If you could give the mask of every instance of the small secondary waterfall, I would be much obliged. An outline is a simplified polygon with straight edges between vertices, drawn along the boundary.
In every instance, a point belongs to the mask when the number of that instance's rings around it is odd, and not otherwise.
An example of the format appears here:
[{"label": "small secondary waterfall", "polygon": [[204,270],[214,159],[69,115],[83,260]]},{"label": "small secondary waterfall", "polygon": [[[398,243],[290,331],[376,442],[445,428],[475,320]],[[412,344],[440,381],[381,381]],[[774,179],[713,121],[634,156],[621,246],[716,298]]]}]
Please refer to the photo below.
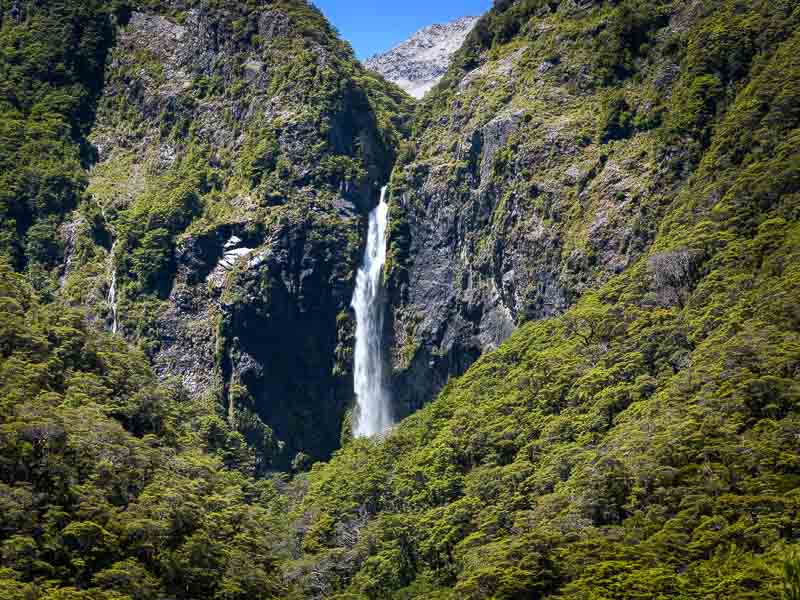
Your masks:
[{"label": "small secondary waterfall", "polygon": [[386,202],[387,186],[381,190],[380,204],[369,214],[369,231],[362,265],[357,274],[355,293],[352,302],[357,321],[356,336],[354,385],[357,402],[352,431],[356,437],[367,437],[383,433],[390,428],[393,422],[391,413],[390,396],[386,382],[384,370],[385,361],[383,353],[383,330],[385,306],[385,296],[383,284],[383,273],[386,256],[386,234],[388,219],[388,206]]},{"label": "small secondary waterfall", "polygon": [[116,293],[116,272],[114,271],[111,276],[111,280],[107,300],[112,312],[112,325],[111,329],[112,333],[116,334],[118,330],[117,304]]},{"label": "small secondary waterfall", "polygon": [[114,251],[116,247],[116,242],[115,242],[110,253],[109,258],[111,274],[110,280],[110,284],[107,297],[107,302],[110,308],[112,316],[112,324],[111,329],[112,333],[116,334],[118,330],[117,288],[117,275],[114,263]]}]

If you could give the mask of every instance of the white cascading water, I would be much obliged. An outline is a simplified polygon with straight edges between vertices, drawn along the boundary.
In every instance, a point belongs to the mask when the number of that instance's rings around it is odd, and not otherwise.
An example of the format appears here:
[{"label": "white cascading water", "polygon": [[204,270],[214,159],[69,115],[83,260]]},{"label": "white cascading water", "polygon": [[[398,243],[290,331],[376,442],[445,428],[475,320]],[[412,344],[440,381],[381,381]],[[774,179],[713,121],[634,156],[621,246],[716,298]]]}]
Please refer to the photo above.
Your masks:
[{"label": "white cascading water", "polygon": [[109,255],[110,269],[111,273],[109,290],[108,291],[107,302],[110,308],[112,316],[112,324],[111,329],[112,333],[116,334],[118,330],[117,288],[117,278],[116,269],[114,265],[114,257],[116,245],[116,242],[115,242]]},{"label": "white cascading water", "polygon": [[117,308],[116,291],[116,272],[114,271],[111,276],[111,280],[108,295],[107,301],[110,307],[112,315],[112,325],[111,329],[112,333],[116,334],[118,330]]},{"label": "white cascading water", "polygon": [[383,273],[386,256],[386,234],[388,221],[387,188],[381,190],[380,204],[369,214],[369,231],[362,265],[357,274],[355,293],[352,302],[357,321],[356,334],[354,383],[357,405],[354,417],[353,432],[356,437],[368,437],[378,435],[388,430],[393,424],[389,391],[386,384],[384,369],[385,361],[383,353],[383,331],[385,307],[385,296],[383,284]]}]

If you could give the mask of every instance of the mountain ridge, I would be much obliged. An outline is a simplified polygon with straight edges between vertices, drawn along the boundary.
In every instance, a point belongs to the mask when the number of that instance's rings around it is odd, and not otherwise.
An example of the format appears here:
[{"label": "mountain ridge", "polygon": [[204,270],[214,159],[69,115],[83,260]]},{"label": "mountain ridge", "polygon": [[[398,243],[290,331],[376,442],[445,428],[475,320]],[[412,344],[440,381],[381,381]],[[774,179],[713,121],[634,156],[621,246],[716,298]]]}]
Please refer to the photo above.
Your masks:
[{"label": "mountain ridge", "polygon": [[364,61],[364,65],[402,88],[417,99],[422,98],[444,75],[454,54],[460,47],[479,19],[475,16],[464,16],[449,22],[429,25],[419,30],[407,39],[385,52],[377,54]]}]

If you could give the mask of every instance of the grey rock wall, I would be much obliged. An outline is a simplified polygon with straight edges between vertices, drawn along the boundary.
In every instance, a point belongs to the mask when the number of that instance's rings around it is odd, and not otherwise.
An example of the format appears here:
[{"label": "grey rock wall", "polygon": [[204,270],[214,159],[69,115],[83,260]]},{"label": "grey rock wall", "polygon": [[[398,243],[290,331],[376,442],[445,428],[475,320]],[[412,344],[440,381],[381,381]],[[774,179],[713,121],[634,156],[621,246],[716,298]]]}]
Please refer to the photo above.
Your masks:
[{"label": "grey rock wall", "polygon": [[407,40],[388,51],[370,58],[365,62],[365,66],[398,85],[416,98],[421,98],[436,85],[446,72],[454,53],[459,49],[477,21],[479,17],[467,16],[445,24],[436,24],[423,28]]}]

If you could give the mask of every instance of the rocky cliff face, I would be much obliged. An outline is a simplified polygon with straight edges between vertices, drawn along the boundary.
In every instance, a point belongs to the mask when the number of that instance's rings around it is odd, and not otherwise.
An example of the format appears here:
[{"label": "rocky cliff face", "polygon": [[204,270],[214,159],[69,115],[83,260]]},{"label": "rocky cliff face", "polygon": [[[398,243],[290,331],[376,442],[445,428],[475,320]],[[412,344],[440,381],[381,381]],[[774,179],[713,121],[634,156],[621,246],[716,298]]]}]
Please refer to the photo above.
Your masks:
[{"label": "rocky cliff face", "polygon": [[[594,49],[592,34],[586,31],[581,39],[569,44],[559,37],[564,23],[582,23],[599,9],[568,3],[510,3],[479,22],[455,60],[455,64],[442,88],[421,107],[416,130],[420,133],[404,154],[404,164],[396,169],[392,182],[391,283],[394,301],[394,323],[387,335],[393,339],[396,392],[401,411],[412,411],[432,396],[450,376],[460,374],[482,353],[495,348],[523,322],[560,314],[586,291],[625,269],[646,247],[653,234],[654,222],[684,178],[657,156],[658,136],[649,131],[659,117],[658,102],[667,98],[677,68],[668,54],[644,64],[640,81],[606,85],[617,78]],[[678,34],[695,9],[689,4],[667,19],[658,15],[642,27],[660,28],[662,38]],[[504,15],[519,28],[524,10],[531,11],[528,35],[502,34]],[[491,45],[491,40],[503,35],[513,36],[513,43]],[[678,164],[686,151],[678,146],[669,150]],[[500,34],[487,34],[488,28],[498,27]]]},{"label": "rocky cliff face", "polygon": [[[305,560],[293,562],[291,573],[307,597],[405,597],[458,599],[712,597],[724,586],[729,597],[781,597],[782,573],[772,568],[797,539],[783,524],[797,520],[798,466],[770,458],[797,455],[800,342],[800,12],[797,1],[679,0],[499,0],[474,30],[445,79],[420,105],[420,114],[391,181],[391,238],[389,279],[394,305],[395,396],[410,411],[479,354],[486,352],[467,372],[381,440],[356,440],[313,473],[297,516]],[[742,551],[732,560],[731,538]]]},{"label": "rocky cliff face", "polygon": [[436,24],[423,28],[406,41],[387,52],[373,57],[365,62],[366,67],[398,85],[414,97],[421,98],[436,85],[446,72],[453,55],[461,46],[469,33],[476,24],[478,17],[467,16],[445,24]]},{"label": "rocky cliff face", "polygon": [[298,451],[319,459],[338,446],[344,414],[352,399],[349,302],[362,242],[364,214],[377,200],[380,184],[388,179],[403,111],[401,94],[363,70],[317,11],[304,2],[280,1],[256,11],[235,3],[212,13],[205,3],[175,4],[162,11],[134,12],[121,30],[106,73],[106,82],[91,139],[100,158],[90,173],[90,197],[64,229],[70,241],[62,294],[74,303],[92,306],[97,317],[146,349],[162,379],[178,377],[193,394],[216,402],[262,457],[262,467],[285,466]]}]

